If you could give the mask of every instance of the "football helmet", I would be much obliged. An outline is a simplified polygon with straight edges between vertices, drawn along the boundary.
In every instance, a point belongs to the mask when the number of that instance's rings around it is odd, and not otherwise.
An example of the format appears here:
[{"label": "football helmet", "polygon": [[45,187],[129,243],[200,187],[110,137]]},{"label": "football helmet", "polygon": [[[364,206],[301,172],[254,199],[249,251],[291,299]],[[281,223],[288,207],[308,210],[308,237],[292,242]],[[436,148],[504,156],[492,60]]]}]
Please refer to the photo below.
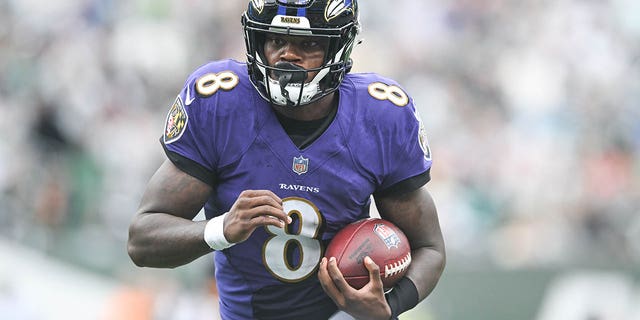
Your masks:
[{"label": "football helmet", "polygon": [[[247,65],[251,81],[262,97],[272,104],[295,107],[309,104],[337,90],[346,73],[350,71],[352,63],[350,55],[360,29],[357,0],[251,0],[241,19],[243,27],[246,47]],[[326,39],[327,43],[324,60],[320,67],[312,69],[304,69],[294,64],[284,63],[270,66],[264,54],[264,43],[268,33],[293,36],[302,36],[319,37]],[[305,82],[308,72],[318,72],[310,82]]]}]

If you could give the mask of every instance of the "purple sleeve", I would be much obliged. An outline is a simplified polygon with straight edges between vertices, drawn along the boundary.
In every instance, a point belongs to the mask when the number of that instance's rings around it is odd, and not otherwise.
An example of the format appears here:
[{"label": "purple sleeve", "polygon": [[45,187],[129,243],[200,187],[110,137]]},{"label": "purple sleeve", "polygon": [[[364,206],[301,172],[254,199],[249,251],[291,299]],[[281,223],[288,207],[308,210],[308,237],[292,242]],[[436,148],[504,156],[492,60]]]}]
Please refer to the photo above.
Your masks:
[{"label": "purple sleeve", "polygon": [[165,122],[163,135],[161,141],[168,157],[175,165],[184,171],[209,184],[213,184],[213,179],[216,165],[213,146],[212,119],[211,113],[204,104],[202,99],[195,97],[194,88],[194,81],[191,79],[176,98],[169,111]]},{"label": "purple sleeve", "polygon": [[385,165],[387,169],[379,190],[385,190],[403,181],[426,173],[431,167],[432,162],[431,155],[426,136],[425,130],[419,115],[416,111],[415,106],[411,103],[403,108],[404,109],[388,137],[388,150],[383,153]]},{"label": "purple sleeve", "polygon": [[368,141],[352,141],[352,147],[364,171],[376,184],[375,194],[383,194],[392,189],[399,189],[399,191],[410,191],[429,181],[429,171],[431,167],[431,156],[426,136],[426,131],[412,99],[400,85],[394,80],[380,76],[374,73],[353,74],[346,78],[346,85],[341,88],[343,93],[341,97],[346,105],[353,106],[353,110],[358,116],[346,120],[344,126],[348,136],[366,136]]},{"label": "purple sleeve", "polygon": [[177,167],[208,184],[214,186],[218,169],[241,155],[251,140],[248,136],[255,133],[249,131],[255,121],[253,101],[253,87],[248,80],[245,64],[232,60],[221,60],[208,63],[200,67],[188,77],[184,87],[173,103],[166,118],[162,140],[167,156]]}]

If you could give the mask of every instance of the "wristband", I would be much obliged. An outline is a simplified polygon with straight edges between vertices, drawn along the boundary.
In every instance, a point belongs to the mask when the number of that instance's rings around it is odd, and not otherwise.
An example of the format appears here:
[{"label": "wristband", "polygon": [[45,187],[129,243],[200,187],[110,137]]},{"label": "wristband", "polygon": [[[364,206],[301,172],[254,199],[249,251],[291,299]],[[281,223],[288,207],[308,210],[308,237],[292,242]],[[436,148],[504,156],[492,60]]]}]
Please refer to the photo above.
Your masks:
[{"label": "wristband", "polygon": [[415,307],[419,302],[419,297],[417,289],[414,283],[408,278],[404,276],[385,296],[390,307],[392,315],[390,319],[396,319],[402,313]]},{"label": "wristband", "polygon": [[215,217],[208,221],[205,227],[204,234],[204,240],[213,250],[219,251],[230,247],[235,244],[228,242],[224,235],[224,218],[228,213]]}]

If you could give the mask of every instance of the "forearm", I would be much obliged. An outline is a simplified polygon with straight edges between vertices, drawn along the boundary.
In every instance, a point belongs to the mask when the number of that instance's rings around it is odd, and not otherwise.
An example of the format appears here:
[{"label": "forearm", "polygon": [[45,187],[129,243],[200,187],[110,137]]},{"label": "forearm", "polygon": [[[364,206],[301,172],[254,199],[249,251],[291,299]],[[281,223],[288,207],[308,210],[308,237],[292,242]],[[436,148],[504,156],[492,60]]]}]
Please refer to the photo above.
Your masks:
[{"label": "forearm", "polygon": [[375,199],[382,216],[399,226],[408,238],[412,248],[412,262],[406,275],[409,283],[400,290],[391,291],[388,301],[395,316],[412,308],[418,303],[426,298],[434,289],[444,269],[446,258],[444,242],[440,228],[436,208],[432,198],[424,186],[413,192],[397,196],[392,196]]},{"label": "forearm", "polygon": [[172,268],[186,264],[213,250],[205,243],[203,235],[206,221],[196,222],[164,213],[147,213],[137,215],[135,219],[131,224],[129,230],[128,254],[136,265],[143,267]]},{"label": "forearm", "polygon": [[423,247],[412,251],[412,263],[406,275],[415,285],[418,291],[419,299],[421,301],[427,297],[432,292],[439,280],[445,267],[446,260],[444,250],[440,250],[432,247]]},{"label": "forearm", "polygon": [[386,296],[387,302],[391,310],[391,319],[395,319],[404,312],[413,308],[430,294],[435,287],[441,275],[444,268],[445,260],[444,249],[440,250],[428,247],[420,247],[422,248],[412,250],[412,255],[415,257],[405,277],[400,280]]}]

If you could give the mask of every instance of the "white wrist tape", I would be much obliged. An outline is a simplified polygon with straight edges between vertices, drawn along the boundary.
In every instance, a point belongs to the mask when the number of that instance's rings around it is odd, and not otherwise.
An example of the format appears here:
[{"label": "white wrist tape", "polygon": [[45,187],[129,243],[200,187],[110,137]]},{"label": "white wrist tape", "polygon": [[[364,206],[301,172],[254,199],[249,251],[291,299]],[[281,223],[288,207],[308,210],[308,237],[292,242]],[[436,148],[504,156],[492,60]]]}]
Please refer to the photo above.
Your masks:
[{"label": "white wrist tape", "polygon": [[230,247],[235,244],[228,242],[224,235],[224,218],[228,213],[215,217],[207,222],[204,232],[204,239],[207,244],[213,249],[219,251]]}]

